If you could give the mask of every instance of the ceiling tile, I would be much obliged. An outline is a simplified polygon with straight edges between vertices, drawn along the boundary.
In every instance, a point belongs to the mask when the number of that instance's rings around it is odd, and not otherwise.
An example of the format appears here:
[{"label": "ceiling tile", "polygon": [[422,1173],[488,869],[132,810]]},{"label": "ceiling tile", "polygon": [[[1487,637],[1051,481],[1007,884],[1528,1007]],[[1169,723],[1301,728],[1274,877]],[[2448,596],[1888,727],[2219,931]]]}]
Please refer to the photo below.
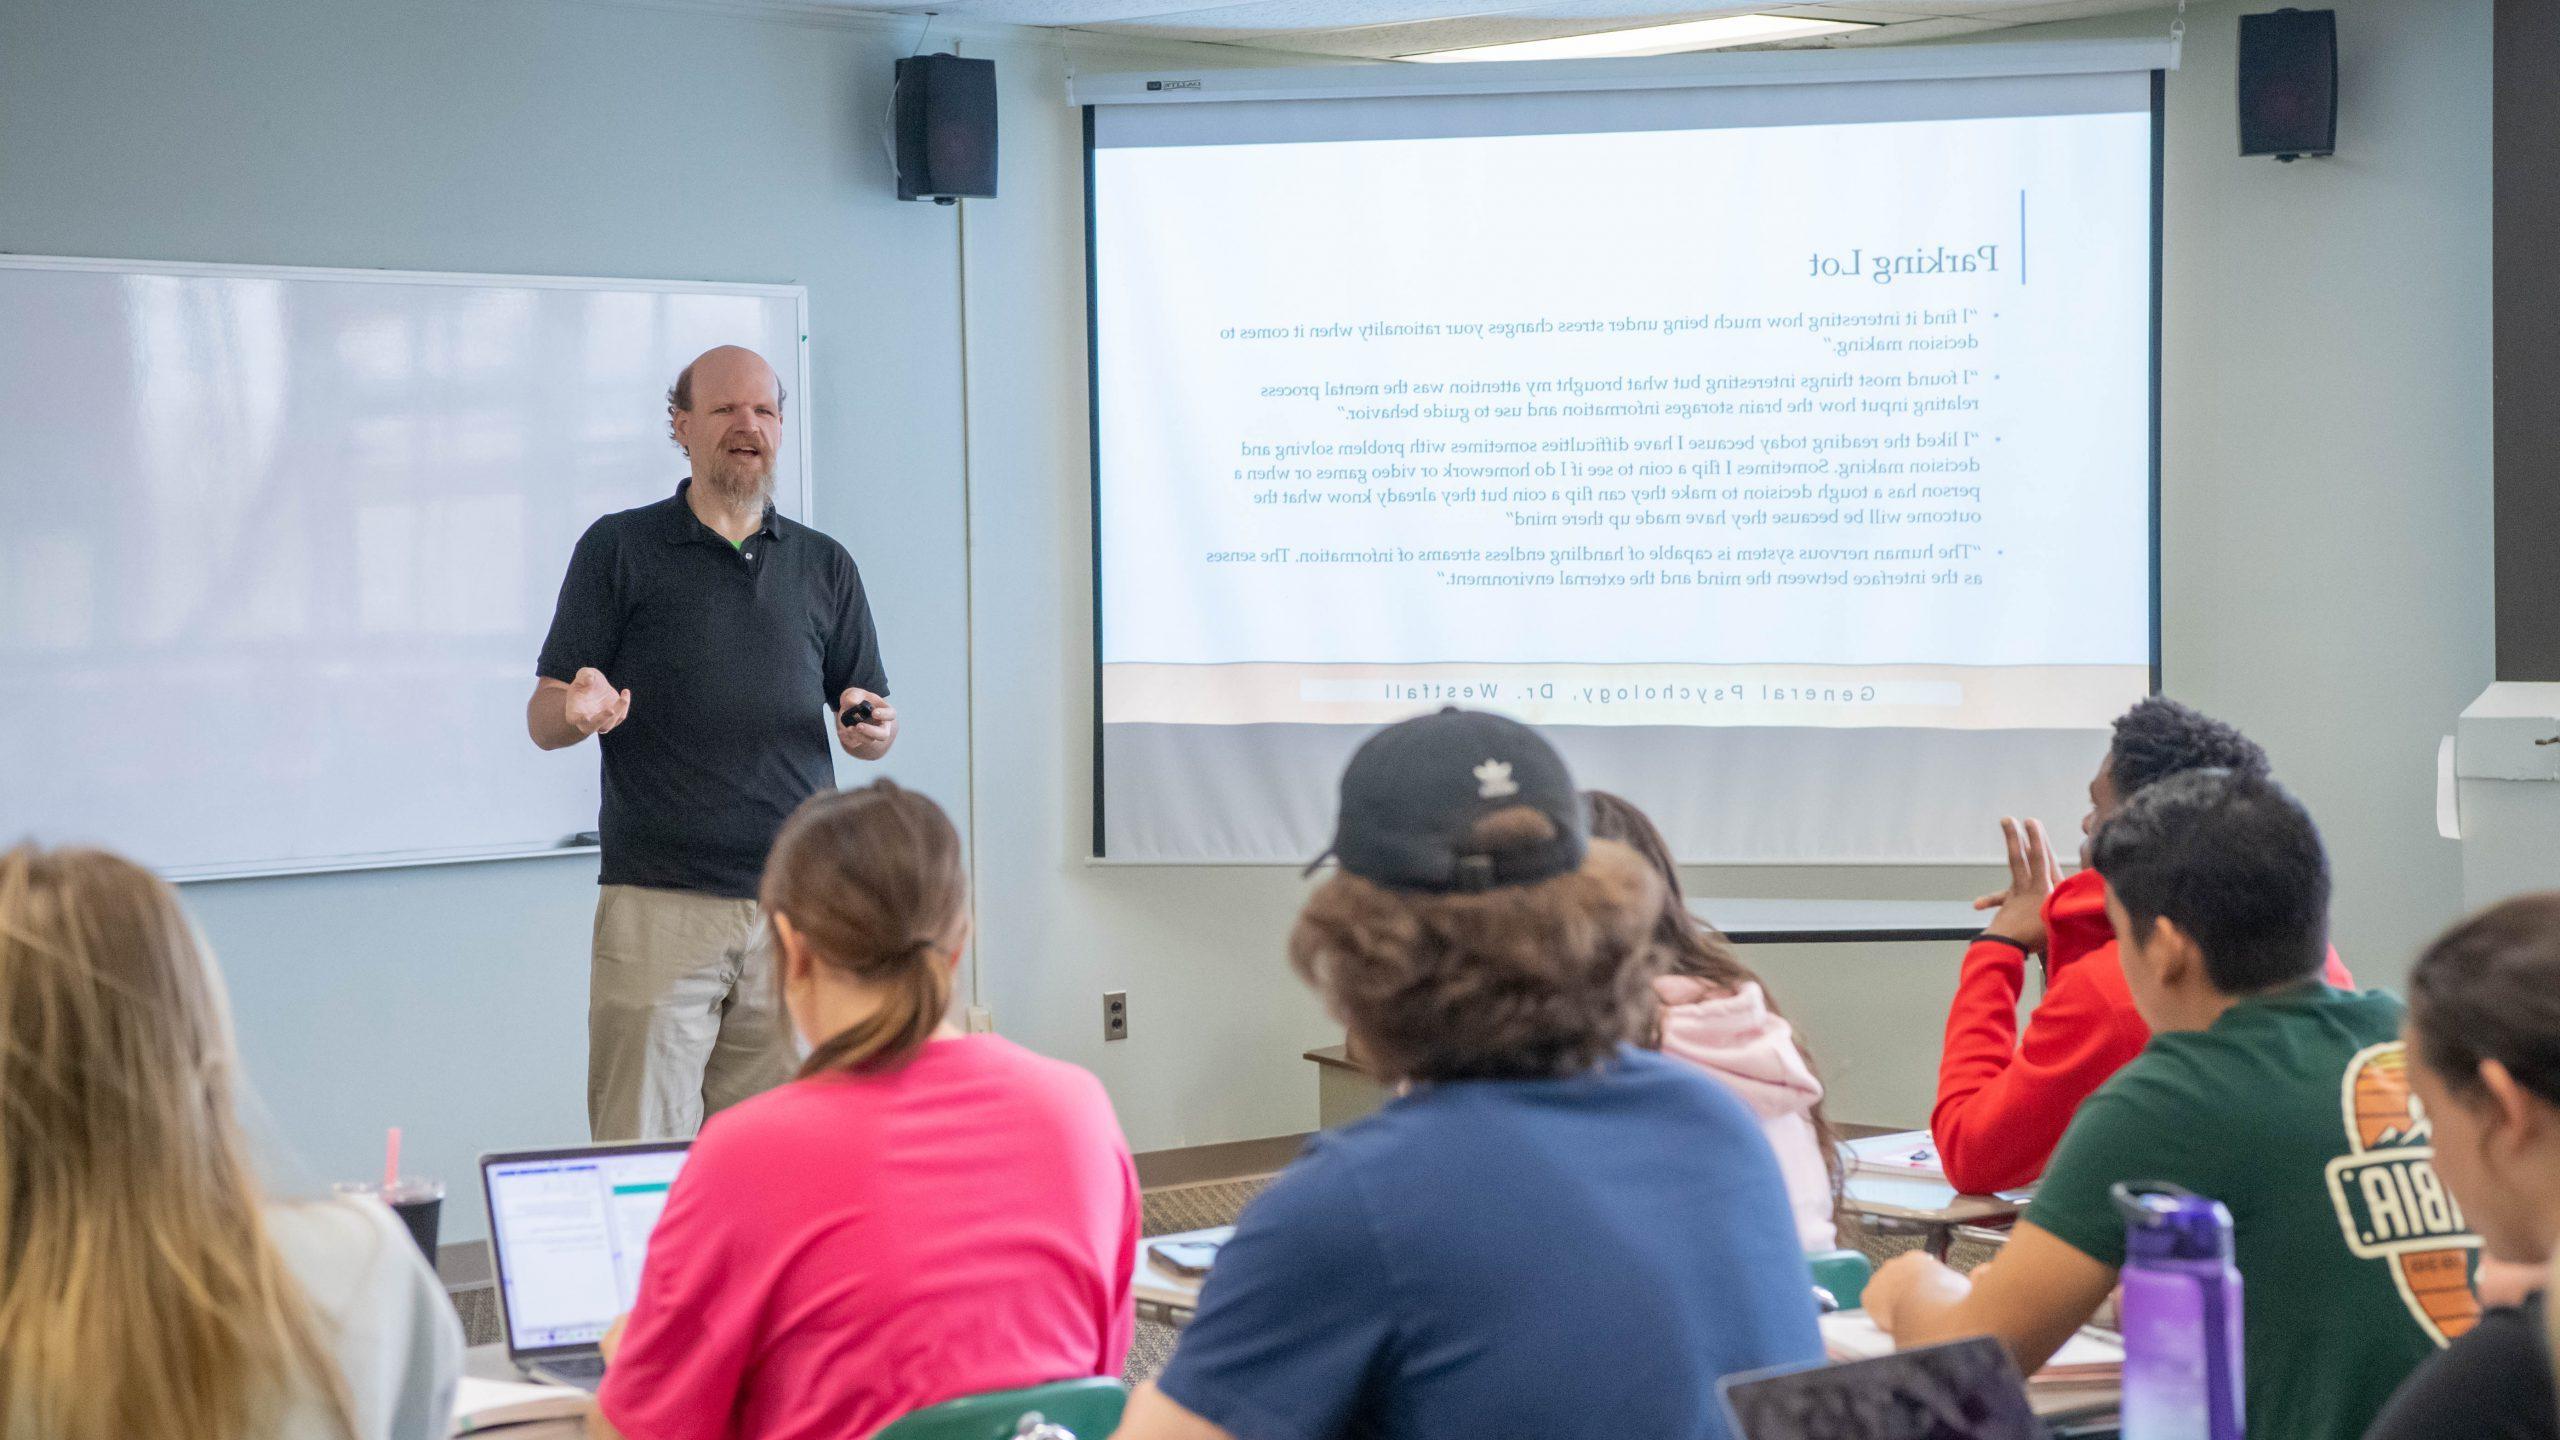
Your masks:
[{"label": "ceiling tile", "polygon": [[1848,47],[1947,38],[2009,28],[2010,22],[1995,19],[1955,16],[1916,18],[1876,29],[1840,33],[1823,37],[1824,42],[1841,47]]},{"label": "ceiling tile", "polygon": [[1153,19],[1198,8],[1184,0],[890,0],[886,3],[867,4],[858,8],[914,16],[930,13],[943,18],[986,24],[1005,24],[1040,27],[1093,25],[1117,21]]},{"label": "ceiling tile", "polygon": [[[1533,4],[1482,8],[1473,13],[1402,23],[1377,23],[1316,30],[1261,28],[1228,30],[1202,26],[1198,14],[1169,21],[1114,24],[1108,30],[1166,39],[1219,40],[1377,58],[1464,47],[1518,42],[1756,13],[1760,8],[1745,3],[1703,7],[1694,0],[1542,0]],[[1290,0],[1261,0],[1258,17],[1267,28],[1270,15]],[[1799,14],[1819,14],[1818,10],[1798,6]]]},{"label": "ceiling tile", "polygon": [[1702,3],[1698,0],[1483,0],[1462,7],[1447,0],[1386,0],[1376,4],[1355,0],[1238,0],[1149,19],[1121,22],[1112,28],[1137,28],[1172,38],[1344,35],[1365,31],[1418,27],[1500,26],[1512,23],[1567,24],[1565,31],[1542,28],[1523,38],[1540,38],[1553,33],[1578,33],[1752,13],[1749,3]]},{"label": "ceiling tile", "polygon": [[1877,28],[1788,43],[1798,46],[1883,44],[1971,34],[2018,24],[2161,8],[2166,0],[1763,0],[1760,4],[1690,0],[875,0],[858,8],[913,16],[929,11],[979,23],[1078,27],[1135,37],[1212,42],[1357,58],[1376,58],[1753,13],[1770,13],[1871,23]]},{"label": "ceiling tile", "polygon": [[1799,18],[1832,18],[1851,22],[1894,23],[1921,15],[1941,13],[1937,8],[1920,9],[1906,5],[1859,3],[1834,5],[1830,4],[1762,5],[1756,13]]},{"label": "ceiling tile", "polygon": [[2031,24],[2157,9],[2165,11],[2162,26],[2164,35],[2167,29],[2166,8],[2157,0],[1970,0],[1962,6],[1962,13],[1996,19],[2013,24]]}]

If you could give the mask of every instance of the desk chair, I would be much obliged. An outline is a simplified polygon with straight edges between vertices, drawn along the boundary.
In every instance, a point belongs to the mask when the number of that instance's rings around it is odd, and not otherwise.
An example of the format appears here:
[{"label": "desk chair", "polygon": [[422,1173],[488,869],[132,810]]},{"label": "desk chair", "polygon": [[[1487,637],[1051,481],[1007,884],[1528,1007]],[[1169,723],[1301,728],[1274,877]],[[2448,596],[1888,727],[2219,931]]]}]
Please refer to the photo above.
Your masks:
[{"label": "desk chair", "polygon": [[1842,1311],[1860,1308],[1864,1288],[1872,1273],[1872,1261],[1862,1252],[1849,1249],[1836,1249],[1808,1254],[1814,1284],[1831,1295]]},{"label": "desk chair", "polygon": [[1120,1381],[1106,1377],[1090,1377],[1018,1389],[966,1396],[909,1413],[877,1433],[875,1440],[1007,1440],[1044,1431],[1043,1440],[1053,1440],[1061,1430],[1066,1440],[1104,1440],[1118,1427],[1127,1397]]}]

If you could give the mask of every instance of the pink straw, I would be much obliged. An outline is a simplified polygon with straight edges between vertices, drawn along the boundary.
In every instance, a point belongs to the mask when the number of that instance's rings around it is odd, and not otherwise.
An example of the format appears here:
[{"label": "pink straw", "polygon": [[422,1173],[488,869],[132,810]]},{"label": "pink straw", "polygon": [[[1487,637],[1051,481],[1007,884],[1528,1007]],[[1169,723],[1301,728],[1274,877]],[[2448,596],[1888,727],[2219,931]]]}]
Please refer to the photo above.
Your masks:
[{"label": "pink straw", "polygon": [[387,1135],[387,1144],[383,1186],[386,1193],[394,1189],[398,1178],[401,1137],[400,1127],[389,1127]]}]

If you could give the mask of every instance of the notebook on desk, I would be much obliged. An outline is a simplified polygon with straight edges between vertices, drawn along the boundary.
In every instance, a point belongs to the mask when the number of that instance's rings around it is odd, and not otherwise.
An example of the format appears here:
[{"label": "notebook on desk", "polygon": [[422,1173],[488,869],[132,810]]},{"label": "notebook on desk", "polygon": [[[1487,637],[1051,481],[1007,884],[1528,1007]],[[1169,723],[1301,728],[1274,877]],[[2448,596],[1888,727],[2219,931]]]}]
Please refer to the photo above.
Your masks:
[{"label": "notebook on desk", "polygon": [[647,1242],[689,1148],[685,1140],[486,1154],[480,1161],[500,1310],[509,1358],[520,1371],[537,1379],[592,1392],[601,1383],[605,1366],[597,1343],[636,1300]]},{"label": "notebook on desk", "polygon": [[[2120,1378],[2124,1357],[2123,1339],[2118,1333],[2086,1325],[2076,1332],[2034,1377],[2034,1383],[2081,1384]],[[1819,1323],[1827,1353],[1836,1361],[1847,1361],[1894,1353],[1894,1341],[1862,1311],[1849,1311],[1821,1316]]]},{"label": "notebook on desk", "polygon": [[1944,1179],[1943,1164],[1930,1131],[1915,1130],[1867,1137],[1845,1142],[1843,1148],[1853,1169],[1873,1173],[1919,1176]]},{"label": "notebook on desk", "polygon": [[[1859,1176],[1881,1176],[1944,1187],[1948,1197],[1958,1194],[1946,1183],[1942,1157],[1929,1131],[1919,1130],[1867,1137],[1841,1143],[1841,1149],[1854,1185]],[[2031,1201],[2036,1187],[2034,1183],[1994,1193],[1991,1198],[2022,1205]]]},{"label": "notebook on desk", "polygon": [[458,1383],[450,1435],[459,1437],[550,1422],[583,1420],[589,1401],[585,1392],[557,1386],[486,1380],[465,1375]]}]

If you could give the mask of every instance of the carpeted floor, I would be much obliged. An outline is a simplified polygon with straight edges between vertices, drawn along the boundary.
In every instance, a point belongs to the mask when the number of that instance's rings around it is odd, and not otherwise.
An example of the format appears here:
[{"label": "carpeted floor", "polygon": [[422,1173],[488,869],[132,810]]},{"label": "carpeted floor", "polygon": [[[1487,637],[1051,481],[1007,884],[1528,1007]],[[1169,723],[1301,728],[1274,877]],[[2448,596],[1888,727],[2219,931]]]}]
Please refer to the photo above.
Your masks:
[{"label": "carpeted floor", "polygon": [[1237,1180],[1172,1187],[1150,1191],[1143,1195],[1143,1233],[1149,1237],[1234,1223],[1244,1206],[1269,1184],[1271,1176],[1259,1176]]},{"label": "carpeted floor", "polygon": [[462,1322],[466,1343],[473,1346],[496,1343],[503,1339],[494,1285],[483,1284],[447,1291]]},{"label": "carpeted floor", "polygon": [[[1269,1176],[1175,1187],[1147,1192],[1143,1198],[1143,1233],[1150,1237],[1234,1223],[1244,1206],[1269,1183]],[[1124,1370],[1124,1380],[1133,1387],[1159,1373],[1170,1358],[1177,1331],[1173,1327],[1140,1319]]]}]

